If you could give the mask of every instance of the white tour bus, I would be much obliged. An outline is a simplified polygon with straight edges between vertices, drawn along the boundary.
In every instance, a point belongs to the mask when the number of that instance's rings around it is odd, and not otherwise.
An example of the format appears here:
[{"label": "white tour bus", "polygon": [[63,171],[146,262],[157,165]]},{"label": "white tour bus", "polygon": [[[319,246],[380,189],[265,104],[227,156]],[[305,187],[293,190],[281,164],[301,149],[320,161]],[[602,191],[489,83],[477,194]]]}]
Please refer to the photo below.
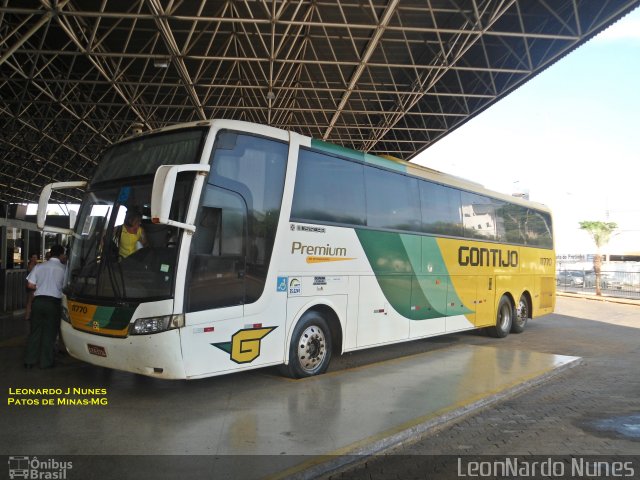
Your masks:
[{"label": "white tour bus", "polygon": [[[552,312],[555,304],[555,260],[550,212],[544,206],[486,190],[476,184],[395,159],[372,156],[271,127],[232,120],[215,120],[175,126],[133,137],[112,145],[105,151],[90,182],[69,182],[46,185],[40,199],[38,222],[42,225],[52,189],[81,187],[85,191],[72,235],[64,290],[62,336],[71,356],[96,365],[167,379],[191,379],[280,364],[287,375],[297,378],[325,372],[332,354],[482,327],[497,338],[523,330],[529,318]],[[144,236],[136,243],[123,235],[125,219],[140,217]]]}]

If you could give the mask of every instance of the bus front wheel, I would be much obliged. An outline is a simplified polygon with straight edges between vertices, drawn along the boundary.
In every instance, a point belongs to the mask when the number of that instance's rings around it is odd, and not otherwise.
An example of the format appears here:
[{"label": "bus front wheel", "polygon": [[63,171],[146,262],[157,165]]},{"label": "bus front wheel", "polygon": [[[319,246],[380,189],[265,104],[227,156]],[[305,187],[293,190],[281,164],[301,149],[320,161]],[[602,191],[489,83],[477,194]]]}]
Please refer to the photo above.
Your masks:
[{"label": "bus front wheel", "polygon": [[497,338],[505,338],[509,333],[513,323],[513,306],[511,301],[507,296],[503,296],[500,301],[497,310],[495,326],[490,327],[486,330],[490,336]]},{"label": "bus front wheel", "polygon": [[284,374],[292,378],[303,378],[324,373],[329,366],[332,348],[330,331],[326,321],[321,314],[315,311],[309,311],[304,314],[294,329],[288,354],[288,365],[283,365],[282,370]]}]

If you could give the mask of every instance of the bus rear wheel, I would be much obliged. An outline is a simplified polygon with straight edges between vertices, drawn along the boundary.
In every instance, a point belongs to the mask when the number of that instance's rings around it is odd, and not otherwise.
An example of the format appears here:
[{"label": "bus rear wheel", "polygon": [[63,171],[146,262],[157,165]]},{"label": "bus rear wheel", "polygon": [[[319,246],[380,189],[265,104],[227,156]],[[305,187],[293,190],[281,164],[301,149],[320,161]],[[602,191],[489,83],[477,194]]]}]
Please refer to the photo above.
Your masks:
[{"label": "bus rear wheel", "polygon": [[522,333],[524,330],[530,316],[530,311],[528,298],[523,294],[520,299],[516,308],[511,329],[511,333]]},{"label": "bus rear wheel", "polygon": [[283,365],[281,370],[287,376],[294,378],[302,378],[321,374],[326,371],[330,363],[332,346],[331,341],[331,334],[326,321],[320,313],[313,311],[309,311],[304,314],[294,329],[288,354],[288,365]]},{"label": "bus rear wheel", "polygon": [[511,301],[507,296],[503,296],[500,300],[497,311],[496,318],[496,322],[495,326],[490,327],[486,330],[490,336],[497,338],[503,338],[507,336],[511,330],[513,322],[513,306]]}]

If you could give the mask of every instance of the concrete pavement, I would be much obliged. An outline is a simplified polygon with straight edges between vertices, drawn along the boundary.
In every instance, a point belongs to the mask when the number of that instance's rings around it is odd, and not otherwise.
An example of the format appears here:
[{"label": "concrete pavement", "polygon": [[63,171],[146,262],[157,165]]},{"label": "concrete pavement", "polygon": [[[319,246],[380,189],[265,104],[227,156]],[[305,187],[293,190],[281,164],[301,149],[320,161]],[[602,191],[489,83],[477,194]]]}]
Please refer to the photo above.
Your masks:
[{"label": "concrete pavement", "polygon": [[[335,359],[328,375],[298,382],[283,379],[269,370],[189,382],[167,382],[96,368],[63,356],[53,371],[24,372],[20,369],[21,339],[0,342],[1,366],[4,387],[74,387],[107,390],[105,395],[93,393],[92,398],[107,397],[108,406],[33,408],[6,405],[2,410],[4,430],[9,433],[2,442],[4,453],[73,455],[89,453],[92,478],[113,478],[114,467],[120,478],[149,478],[142,473],[154,472],[160,478],[189,477],[188,473],[203,470],[215,473],[216,478],[260,477],[269,472],[274,476],[323,477],[336,479],[455,478],[455,463],[461,455],[631,455],[640,451],[640,442],[633,432],[640,428],[640,386],[636,369],[640,355],[640,312],[639,306],[559,296],[556,314],[530,322],[525,333],[497,341],[476,331],[356,352]],[[524,359],[550,359],[582,357],[582,363],[545,383],[512,381],[502,375],[483,377],[486,373],[504,371]],[[476,376],[484,386],[483,393],[451,382],[455,375],[441,373],[457,363],[464,365],[457,375],[465,381]],[[460,411],[463,417],[440,415],[461,402],[476,407]],[[523,377],[542,378],[547,367],[541,366]],[[357,462],[346,470],[326,473],[327,468],[341,468],[346,462]],[[432,407],[435,417],[410,409]],[[114,455],[138,455],[133,463],[124,461]],[[403,445],[391,451],[377,452],[398,442]],[[269,468],[256,471],[256,460]],[[529,389],[509,389],[514,382]],[[507,381],[503,386],[492,383],[497,379]],[[387,435],[395,430],[403,435]]]},{"label": "concrete pavement", "polygon": [[[580,365],[543,384],[434,430],[381,455],[365,459],[348,470],[327,475],[323,478],[357,480],[457,478],[459,457],[489,455],[499,458],[507,455],[540,458],[551,455],[576,456],[594,455],[603,456],[637,456],[640,452],[640,376],[637,369],[640,364],[640,309],[638,305],[563,296],[558,298],[556,314],[532,321],[523,335],[511,335],[500,344],[500,348],[564,354],[583,357]],[[493,345],[495,340],[475,334],[466,334],[458,336],[466,345]],[[634,478],[640,477],[640,471],[636,468]]]}]

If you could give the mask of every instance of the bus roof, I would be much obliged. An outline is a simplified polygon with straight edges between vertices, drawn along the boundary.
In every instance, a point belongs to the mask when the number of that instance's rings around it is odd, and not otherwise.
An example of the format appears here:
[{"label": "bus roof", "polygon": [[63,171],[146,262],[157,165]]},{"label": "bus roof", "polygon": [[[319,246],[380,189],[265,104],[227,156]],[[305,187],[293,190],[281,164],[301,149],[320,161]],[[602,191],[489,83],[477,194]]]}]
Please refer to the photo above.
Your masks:
[{"label": "bus roof", "polygon": [[549,212],[549,208],[543,204],[518,197],[486,189],[483,185],[473,181],[403,160],[389,155],[377,156],[343,147],[311,138],[311,146],[334,154],[397,171],[445,185],[492,197],[509,202]]},{"label": "bus roof", "polygon": [[[308,139],[312,147],[332,154],[385,168],[429,180],[434,182],[488,196],[505,201],[550,212],[550,210],[546,205],[521,198],[487,189],[482,185],[473,181],[413,163],[388,155],[378,156],[351,149],[303,135],[301,137]],[[218,119],[207,120],[178,124],[146,132],[128,137],[122,141],[126,141],[138,136],[189,127],[219,125],[223,128],[235,128],[246,131],[254,132],[258,129],[263,130],[271,130],[275,136],[282,137],[283,133],[289,132],[275,127],[237,120]]]}]

